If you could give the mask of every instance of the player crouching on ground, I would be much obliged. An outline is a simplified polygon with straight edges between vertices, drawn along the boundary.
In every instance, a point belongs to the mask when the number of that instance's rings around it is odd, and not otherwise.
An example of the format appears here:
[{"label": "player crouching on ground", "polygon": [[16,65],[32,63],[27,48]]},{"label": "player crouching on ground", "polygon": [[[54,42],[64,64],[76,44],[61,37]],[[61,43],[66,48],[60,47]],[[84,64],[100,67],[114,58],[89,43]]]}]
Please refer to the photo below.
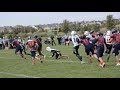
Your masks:
[{"label": "player crouching on ground", "polygon": [[46,50],[52,53],[52,58],[54,55],[56,59],[58,59],[63,58],[61,59],[65,58],[69,58],[68,55],[62,55],[60,51],[56,49],[51,49],[50,47],[46,47]]},{"label": "player crouching on ground", "polygon": [[32,37],[29,37],[27,43],[26,44],[29,49],[31,53],[32,59],[32,65],[36,64],[35,63],[35,59],[39,60],[42,64],[44,62],[39,58],[37,57],[36,52],[36,51],[38,48],[37,42],[35,42],[35,41],[30,38]]}]

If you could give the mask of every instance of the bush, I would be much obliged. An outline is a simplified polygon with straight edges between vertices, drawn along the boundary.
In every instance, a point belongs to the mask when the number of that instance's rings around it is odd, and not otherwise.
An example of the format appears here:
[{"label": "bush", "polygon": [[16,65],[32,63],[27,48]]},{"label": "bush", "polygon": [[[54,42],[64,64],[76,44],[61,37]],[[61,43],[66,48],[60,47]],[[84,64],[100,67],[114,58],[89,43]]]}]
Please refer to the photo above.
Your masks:
[{"label": "bush", "polygon": [[22,38],[27,38],[29,36],[27,34],[23,34],[19,36]]},{"label": "bush", "polygon": [[45,33],[41,33],[40,36],[43,37],[47,37],[49,36]]},{"label": "bush", "polygon": [[10,33],[8,36],[9,39],[13,37],[12,36]]},{"label": "bush", "polygon": [[3,38],[3,36],[0,32],[0,38]]}]

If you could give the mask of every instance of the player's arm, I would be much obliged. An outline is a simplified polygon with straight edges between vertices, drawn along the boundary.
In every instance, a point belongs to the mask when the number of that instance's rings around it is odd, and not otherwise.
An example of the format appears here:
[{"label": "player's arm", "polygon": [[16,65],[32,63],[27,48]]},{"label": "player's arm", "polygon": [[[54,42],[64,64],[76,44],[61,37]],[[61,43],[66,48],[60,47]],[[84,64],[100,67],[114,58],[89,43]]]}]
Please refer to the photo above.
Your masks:
[{"label": "player's arm", "polygon": [[109,38],[111,39],[106,43],[111,43],[113,40],[113,38]]},{"label": "player's arm", "polygon": [[12,45],[15,49],[16,45],[15,47],[15,41],[12,41]]},{"label": "player's arm", "polygon": [[75,40],[73,36],[72,38],[72,42],[75,43]]},{"label": "player's arm", "polygon": [[26,50],[28,50],[28,42],[26,42],[25,46],[26,44]]},{"label": "player's arm", "polygon": [[35,41],[36,50],[38,50],[38,45]]},{"label": "player's arm", "polygon": [[104,37],[104,44],[106,45],[107,42],[106,41]]}]

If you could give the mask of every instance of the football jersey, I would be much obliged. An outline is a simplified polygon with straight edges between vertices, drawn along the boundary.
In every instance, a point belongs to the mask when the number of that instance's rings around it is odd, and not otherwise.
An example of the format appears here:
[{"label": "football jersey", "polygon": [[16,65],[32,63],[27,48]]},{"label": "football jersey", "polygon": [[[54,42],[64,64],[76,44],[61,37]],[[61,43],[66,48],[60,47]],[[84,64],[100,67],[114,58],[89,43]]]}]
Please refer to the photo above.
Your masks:
[{"label": "football jersey", "polygon": [[108,43],[109,39],[110,41],[111,36],[105,35],[107,36],[104,36],[106,44],[111,44],[113,43]]},{"label": "football jersey", "polygon": [[89,42],[92,43],[92,39],[93,40],[95,39],[89,34],[89,35],[85,37],[88,38],[89,38]]},{"label": "football jersey", "polygon": [[35,46],[36,42],[33,40],[28,40],[27,44],[28,46],[31,50],[32,51],[36,51],[36,44]]},{"label": "football jersey", "polygon": [[74,47],[79,45],[81,44],[77,41],[79,38],[79,36],[77,35],[72,35],[72,40]]},{"label": "football jersey", "polygon": [[16,38],[13,42],[13,45],[17,46],[16,47],[20,45],[22,43],[17,39]]}]

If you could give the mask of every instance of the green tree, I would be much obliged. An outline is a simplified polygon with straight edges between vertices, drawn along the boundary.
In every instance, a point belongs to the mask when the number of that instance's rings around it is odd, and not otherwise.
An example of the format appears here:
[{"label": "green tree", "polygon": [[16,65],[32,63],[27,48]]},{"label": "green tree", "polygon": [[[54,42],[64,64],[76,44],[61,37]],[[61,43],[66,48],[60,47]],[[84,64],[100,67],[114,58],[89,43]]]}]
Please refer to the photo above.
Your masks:
[{"label": "green tree", "polygon": [[4,33],[7,34],[9,33],[9,30],[6,28],[4,28]]},{"label": "green tree", "polygon": [[13,37],[12,36],[10,33],[8,36],[9,39]]},{"label": "green tree", "polygon": [[110,29],[115,28],[115,20],[113,19],[113,15],[108,15],[107,18],[107,22],[106,23],[107,29],[112,30]]},{"label": "green tree", "polygon": [[77,31],[78,31],[82,30],[82,26],[81,23],[78,23],[77,26]]},{"label": "green tree", "polygon": [[69,26],[69,21],[65,20],[64,19],[62,27],[62,31],[66,34],[70,31]]},{"label": "green tree", "polygon": [[0,38],[4,37],[3,36],[2,31],[0,34]]},{"label": "green tree", "polygon": [[93,24],[92,26],[92,30],[96,32],[100,31],[100,25],[98,24]]}]

